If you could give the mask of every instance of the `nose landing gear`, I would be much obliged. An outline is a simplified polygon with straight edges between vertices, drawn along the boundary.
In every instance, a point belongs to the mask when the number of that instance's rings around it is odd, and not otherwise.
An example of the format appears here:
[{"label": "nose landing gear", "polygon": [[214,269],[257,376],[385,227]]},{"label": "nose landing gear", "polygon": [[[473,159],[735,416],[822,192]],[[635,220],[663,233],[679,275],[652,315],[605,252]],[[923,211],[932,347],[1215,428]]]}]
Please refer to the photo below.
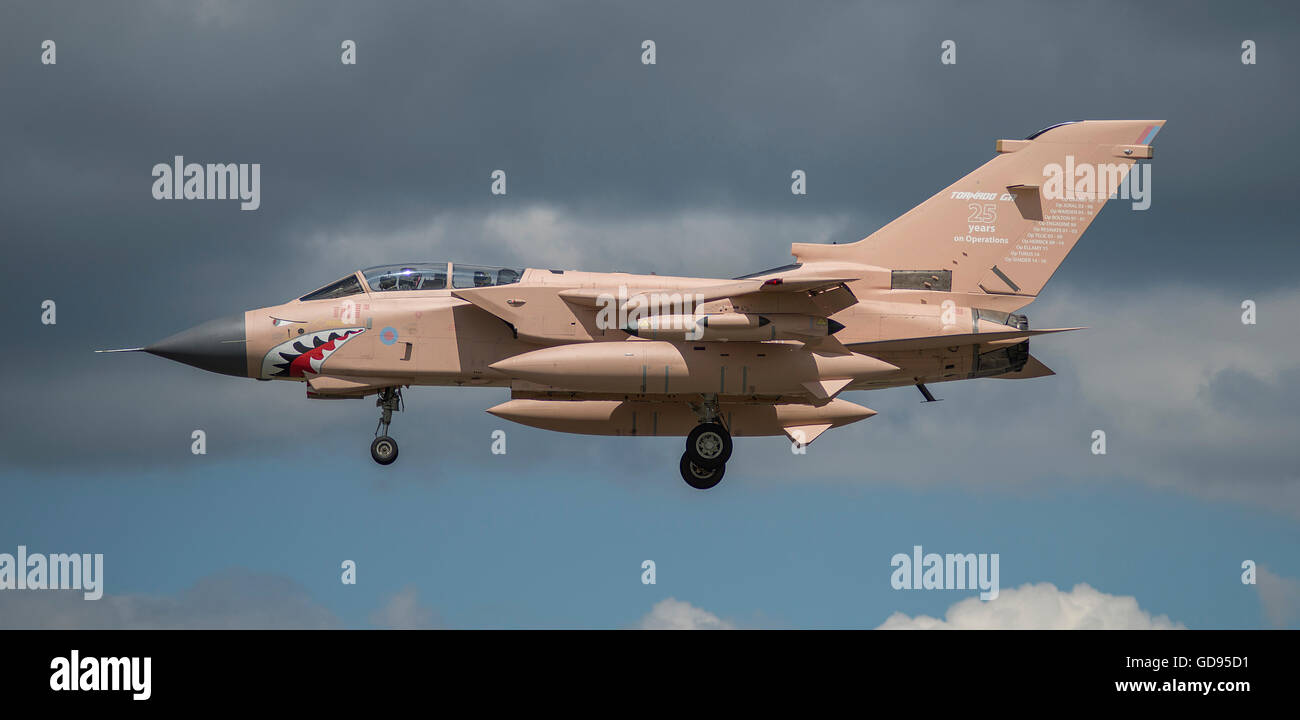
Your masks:
[{"label": "nose landing gear", "polygon": [[381,408],[381,416],[375,432],[376,436],[371,445],[371,455],[375,462],[381,465],[388,465],[394,462],[398,456],[398,446],[395,440],[387,434],[392,418],[392,412],[402,410],[404,405],[400,388],[393,387],[382,390],[376,402],[376,406]]},{"label": "nose landing gear", "polygon": [[398,447],[394,439],[386,435],[376,437],[372,443],[370,451],[373,459],[380,465],[388,465],[396,460],[398,453]]}]

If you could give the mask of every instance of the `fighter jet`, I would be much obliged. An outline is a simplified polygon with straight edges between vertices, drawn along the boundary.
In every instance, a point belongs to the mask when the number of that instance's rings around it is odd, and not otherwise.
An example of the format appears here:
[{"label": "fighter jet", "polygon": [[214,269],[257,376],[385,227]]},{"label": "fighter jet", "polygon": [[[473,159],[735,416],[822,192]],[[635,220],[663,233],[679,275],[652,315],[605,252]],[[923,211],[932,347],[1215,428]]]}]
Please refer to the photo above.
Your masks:
[{"label": "fighter jet", "polygon": [[930,384],[974,378],[1026,379],[1054,374],[1029,353],[1030,338],[1077,328],[1034,329],[1020,310],[1033,301],[1136,161],[1152,157],[1151,141],[1165,121],[1088,121],[1056,124],[1020,140],[999,140],[991,160],[861,241],[848,244],[792,244],[793,264],[729,279],[481,266],[447,262],[404,263],[357,270],[288,302],[213,320],[137,350],[234,377],[303,382],[309,399],[355,399],[374,396],[381,413],[370,450],[375,462],[388,466],[398,458],[398,443],[388,434],[393,412],[403,409],[403,389],[428,385],[509,388],[511,399],[486,411],[498,417],[537,428],[590,435],[686,436],[678,470],[692,488],[709,489],[722,480],[735,437],[782,436],[806,446],[828,430],[872,417],[875,411],[841,398],[844,392],[914,385],[931,402]]}]

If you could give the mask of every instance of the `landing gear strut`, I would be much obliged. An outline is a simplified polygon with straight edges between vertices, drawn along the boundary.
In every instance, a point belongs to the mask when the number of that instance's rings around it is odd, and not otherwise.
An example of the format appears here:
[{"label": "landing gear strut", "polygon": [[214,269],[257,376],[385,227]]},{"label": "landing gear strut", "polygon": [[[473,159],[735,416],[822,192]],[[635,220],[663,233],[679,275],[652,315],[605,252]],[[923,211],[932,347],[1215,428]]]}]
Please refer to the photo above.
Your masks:
[{"label": "landing gear strut", "polygon": [[398,446],[395,440],[387,434],[392,418],[392,412],[403,410],[402,396],[400,388],[392,387],[381,391],[375,405],[381,409],[381,416],[375,432],[376,436],[371,446],[371,456],[379,465],[389,465],[397,459],[398,453]]},{"label": "landing gear strut", "polygon": [[716,395],[705,395],[703,403],[691,406],[702,421],[688,434],[685,452],[681,460],[680,469],[683,478],[692,488],[707,489],[719,484],[725,470],[725,464],[731,455],[733,445],[730,433],[721,421]]}]

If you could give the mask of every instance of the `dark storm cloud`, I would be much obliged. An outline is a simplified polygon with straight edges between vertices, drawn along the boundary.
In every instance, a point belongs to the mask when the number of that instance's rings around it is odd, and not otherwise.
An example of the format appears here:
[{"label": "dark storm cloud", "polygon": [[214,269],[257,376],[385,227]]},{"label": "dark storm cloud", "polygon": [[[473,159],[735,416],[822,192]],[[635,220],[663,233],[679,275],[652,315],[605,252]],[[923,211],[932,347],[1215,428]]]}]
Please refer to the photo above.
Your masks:
[{"label": "dark storm cloud", "polygon": [[[1287,5],[1233,7],[1232,14],[1184,5],[1093,4],[1051,9],[1032,4],[551,3],[229,3],[34,4],[14,9],[2,30],[3,92],[9,107],[0,123],[10,152],[2,179],[7,233],[20,266],[128,271],[142,262],[219,278],[214,287],[279,300],[265,289],[275,277],[313,284],[291,270],[303,233],[358,222],[376,234],[449,210],[542,202],[590,215],[658,216],[692,207],[850,214],[839,240],[858,239],[989,157],[997,137],[1017,137],[1064,119],[1117,117],[1168,118],[1160,143],[1155,211],[1123,214],[1124,258],[1216,278],[1225,235],[1241,236],[1244,218],[1258,262],[1295,258],[1286,234],[1297,100],[1290,81],[1295,9]],[[179,154],[198,162],[261,162],[264,208],[254,213],[233,213],[233,204],[154,201],[148,169]],[[183,274],[159,279],[138,301],[194,287]],[[510,173],[509,200],[488,194],[488,174],[498,167]],[[795,200],[787,190],[794,167],[809,171],[810,194]],[[1243,67],[1238,58],[1245,36],[1259,42],[1261,64]],[[59,42],[59,65],[38,64],[40,40]],[[958,42],[958,65],[942,66],[937,59],[943,38]],[[358,65],[339,64],[341,39],[358,42]],[[1091,257],[1113,277],[1116,243],[1100,243],[1108,252]],[[640,42],[658,43],[658,65],[640,64]],[[469,236],[448,252],[477,254]],[[104,280],[87,291],[119,290],[122,283]],[[1243,280],[1248,270],[1229,267],[1223,280]],[[181,299],[186,310],[210,301]]]},{"label": "dark storm cloud", "polygon": [[[0,223],[8,271],[1,294],[12,323],[0,361],[11,395],[0,442],[6,464],[25,470],[187,461],[189,429],[205,428],[218,448],[266,454],[294,440],[323,447],[363,440],[375,421],[371,403],[311,404],[298,387],[236,381],[142,356],[91,356],[90,348],[143,344],[214,316],[289,299],[356,266],[421,258],[724,275],[786,262],[789,241],[854,241],[990,158],[993,141],[1073,118],[1167,118],[1157,142],[1153,209],[1137,213],[1116,202],[1103,213],[1049,288],[1129,293],[1173,282],[1245,297],[1297,284],[1276,269],[1295,265],[1295,63],[1295,6],[1091,3],[1060,7],[1031,3],[842,4],[838,3],[53,3],[12,5],[0,30],[0,132],[6,152],[0,171]],[[151,166],[177,155],[193,162],[261,163],[261,209],[242,213],[234,201],[155,201]],[[504,399],[504,392],[426,391],[402,422],[437,425],[448,448],[481,442],[496,423],[476,410]],[[1239,375],[1221,363],[1206,396],[1247,413],[1280,382],[1273,374]],[[507,463],[566,452],[521,429]],[[809,172],[809,195],[791,197],[788,178],[795,167]],[[58,301],[58,325],[39,325],[39,305],[46,297]],[[1242,66],[1239,45],[1247,37],[1259,43],[1259,65]],[[489,172],[508,171],[509,196],[491,196]],[[58,65],[40,65],[40,42],[58,42]],[[939,43],[957,41],[958,65],[941,66]],[[342,40],[357,41],[358,65],[339,64]],[[658,64],[641,65],[641,41],[657,42]],[[1264,460],[1270,468],[1285,461],[1270,438]],[[618,451],[651,454],[650,445],[619,441]],[[456,412],[474,420],[445,423]]]}]

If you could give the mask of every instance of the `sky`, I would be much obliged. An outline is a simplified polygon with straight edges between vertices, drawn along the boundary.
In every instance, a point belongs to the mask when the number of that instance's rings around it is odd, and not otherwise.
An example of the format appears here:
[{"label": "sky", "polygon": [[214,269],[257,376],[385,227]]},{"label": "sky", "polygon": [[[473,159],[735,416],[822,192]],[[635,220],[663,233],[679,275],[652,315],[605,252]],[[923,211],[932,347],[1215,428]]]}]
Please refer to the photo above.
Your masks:
[{"label": "sky", "polygon": [[[10,2],[0,29],[0,238],[8,271],[0,293],[11,326],[0,362],[9,397],[0,416],[0,551],[103,553],[104,598],[88,602],[76,591],[0,590],[0,627],[691,628],[1060,627],[1274,628],[1300,626],[1300,476],[1297,312],[1300,308],[1295,180],[1299,9],[1289,3],[847,3],[137,2]],[[722,484],[706,493],[687,488],[676,471],[681,439],[576,437],[509,424],[482,411],[509,398],[507,389],[411,388],[391,430],[403,448],[397,464],[381,469],[367,455],[378,411],[368,401],[308,401],[299,385],[228,378],[141,354],[94,355],[92,349],[144,345],[209,319],[294,298],[360,267],[421,260],[726,278],[789,262],[790,242],[855,242],[991,158],[997,138],[1021,138],[1058,121],[1161,118],[1149,210],[1110,202],[1028,312],[1034,327],[1089,327],[1031,343],[1054,377],[934,384],[934,405],[909,388],[846,394],[880,415],[827,433],[798,456],[784,438],[739,438]],[[261,207],[243,212],[236,201],[156,201],[151,168],[178,155],[197,163],[261,163]],[[920,544],[927,552],[999,555],[1001,596],[986,602],[973,590],[894,590],[891,558]],[[792,170],[807,172],[807,195],[790,194]],[[490,193],[496,169],[508,174],[507,194]],[[191,453],[193,430],[206,433],[206,455]],[[506,431],[507,453],[491,454],[495,430]],[[341,63],[343,41],[356,42],[356,64]],[[956,43],[956,64],[941,63],[943,41]],[[1106,432],[1107,454],[1092,453],[1096,429]],[[356,584],[341,582],[345,560],[356,563]],[[56,323],[42,323],[44,300],[55,301]],[[43,41],[55,41],[55,63],[42,64]],[[1241,322],[1245,300],[1256,304],[1256,324]],[[655,41],[655,64],[642,63],[644,40]],[[1242,64],[1243,41],[1254,41],[1255,64]]]}]

